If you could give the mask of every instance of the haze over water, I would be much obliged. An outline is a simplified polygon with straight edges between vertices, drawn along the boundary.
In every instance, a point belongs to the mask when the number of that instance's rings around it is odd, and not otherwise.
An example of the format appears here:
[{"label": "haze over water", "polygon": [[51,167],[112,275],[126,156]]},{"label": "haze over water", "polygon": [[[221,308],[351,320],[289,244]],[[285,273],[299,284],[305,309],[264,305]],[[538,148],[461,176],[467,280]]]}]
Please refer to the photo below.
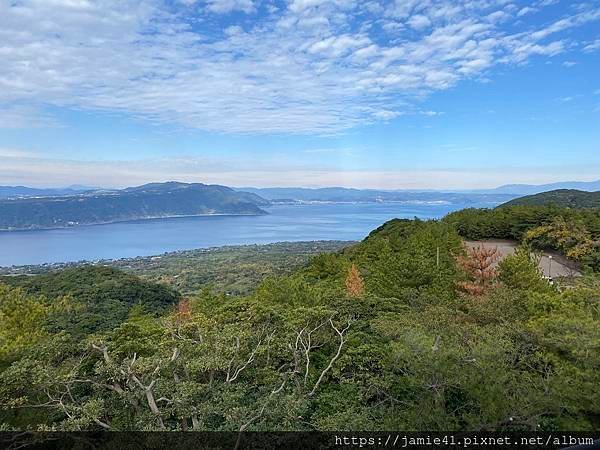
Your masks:
[{"label": "haze over water", "polygon": [[154,255],[175,251],[228,245],[261,244],[284,241],[337,240],[361,240],[371,231],[392,218],[440,218],[452,211],[471,206],[490,207],[495,205],[461,205],[373,203],[369,204],[335,204],[279,205],[267,208],[270,214],[263,216],[211,216],[147,220],[50,230],[14,232],[0,232],[0,266],[22,265],[119,258]]}]

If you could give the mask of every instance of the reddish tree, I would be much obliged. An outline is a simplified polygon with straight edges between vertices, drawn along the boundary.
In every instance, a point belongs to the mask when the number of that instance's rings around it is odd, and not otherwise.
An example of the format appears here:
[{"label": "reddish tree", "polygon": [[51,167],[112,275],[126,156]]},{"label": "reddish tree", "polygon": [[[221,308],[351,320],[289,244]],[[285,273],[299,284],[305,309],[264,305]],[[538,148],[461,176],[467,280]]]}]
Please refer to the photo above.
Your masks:
[{"label": "reddish tree", "polygon": [[495,264],[500,258],[501,255],[497,247],[486,247],[482,244],[475,247],[471,247],[465,246],[465,255],[461,255],[457,256],[457,262],[467,276],[469,280],[459,282],[458,287],[462,290],[472,295],[483,295],[495,282],[497,275]]},{"label": "reddish tree", "polygon": [[187,322],[191,319],[192,315],[191,305],[189,299],[183,299],[177,304],[175,313],[176,317],[176,322],[179,323]]},{"label": "reddish tree", "polygon": [[346,292],[349,297],[356,298],[364,296],[364,283],[360,273],[356,265],[352,264],[348,272],[345,282]]}]

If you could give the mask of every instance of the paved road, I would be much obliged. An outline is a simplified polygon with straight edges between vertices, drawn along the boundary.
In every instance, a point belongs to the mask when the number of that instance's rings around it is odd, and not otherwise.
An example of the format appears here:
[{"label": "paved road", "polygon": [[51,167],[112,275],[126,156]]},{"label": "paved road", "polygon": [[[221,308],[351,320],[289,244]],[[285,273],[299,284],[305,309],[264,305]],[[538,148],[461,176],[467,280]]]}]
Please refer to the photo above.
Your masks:
[{"label": "paved road", "polygon": [[[568,261],[565,257],[555,252],[543,252],[539,262],[539,266],[544,276],[549,276],[553,278],[560,277],[577,277],[582,275],[580,271],[575,268],[572,263]],[[513,253],[518,246],[518,242],[507,240],[487,240],[483,241],[465,241],[466,245],[470,247],[475,247],[481,245],[485,247],[497,247],[501,255],[501,259]]]}]

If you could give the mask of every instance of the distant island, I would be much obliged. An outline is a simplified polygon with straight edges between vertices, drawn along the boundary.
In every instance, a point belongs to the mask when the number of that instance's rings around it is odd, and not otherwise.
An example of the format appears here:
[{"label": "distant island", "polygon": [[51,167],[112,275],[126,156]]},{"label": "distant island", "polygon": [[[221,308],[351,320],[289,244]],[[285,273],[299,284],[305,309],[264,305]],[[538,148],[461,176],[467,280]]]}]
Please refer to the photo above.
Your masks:
[{"label": "distant island", "polygon": [[100,224],[145,219],[205,215],[259,215],[267,213],[260,207],[269,205],[268,201],[256,194],[237,191],[225,186],[169,182],[149,184],[118,190],[91,191],[78,194],[49,197],[5,199],[0,201],[0,230],[5,231],[61,228],[82,225]]},{"label": "distant island", "polygon": [[600,208],[600,191],[596,192],[590,192],[572,189],[558,189],[547,192],[517,198],[505,203],[500,206],[554,206],[566,208]]}]

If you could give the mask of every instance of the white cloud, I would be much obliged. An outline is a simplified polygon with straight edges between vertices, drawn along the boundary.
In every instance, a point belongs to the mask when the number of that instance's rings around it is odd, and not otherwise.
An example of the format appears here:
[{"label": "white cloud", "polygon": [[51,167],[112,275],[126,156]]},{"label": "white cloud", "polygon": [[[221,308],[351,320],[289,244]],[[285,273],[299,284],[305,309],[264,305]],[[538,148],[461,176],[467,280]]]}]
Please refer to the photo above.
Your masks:
[{"label": "white cloud", "polygon": [[573,61],[565,61],[561,64],[565,67],[569,68],[573,67],[578,64],[577,63]]},{"label": "white cloud", "polygon": [[49,114],[37,108],[27,105],[13,104],[8,104],[4,105],[0,104],[0,129],[36,128],[43,128],[56,127],[60,126],[59,122]]},{"label": "white cloud", "polygon": [[592,10],[584,11],[569,17],[564,18],[554,22],[550,25],[531,34],[532,39],[539,40],[545,38],[552,34],[560,32],[574,27],[579,26],[595,21],[600,20],[600,9],[594,9]]},{"label": "white cloud", "polygon": [[600,50],[600,39],[598,39],[594,41],[587,44],[583,49],[586,52],[592,52]]},{"label": "white cloud", "polygon": [[407,21],[408,25],[415,29],[420,30],[424,29],[430,26],[431,22],[427,16],[419,14],[413,16]]},{"label": "white cloud", "polygon": [[256,11],[255,6],[253,0],[207,0],[206,5],[207,10],[211,12],[219,14],[223,14],[228,13],[234,11],[242,11],[249,14]]},{"label": "white cloud", "polygon": [[435,111],[429,110],[425,110],[427,111],[420,111],[420,114],[425,116],[432,117],[439,116],[445,114],[442,112]]},{"label": "white cloud", "polygon": [[[514,20],[515,9],[505,0],[398,0],[394,2],[343,0],[293,0],[280,8],[268,8],[257,0],[180,0],[176,2],[161,0],[105,0],[98,2],[79,0],[22,0],[18,2],[0,2],[0,106],[0,119],[5,126],[33,126],[53,122],[47,111],[60,108],[128,114],[140,119],[218,132],[241,133],[334,133],[351,127],[389,119],[390,115],[419,110],[418,102],[433,91],[446,89],[467,78],[486,79],[494,65],[526,63],[533,55],[552,56],[562,53],[570,43],[561,32],[600,19],[600,8],[590,7],[542,27],[529,24],[516,34],[504,30],[498,20]],[[250,22],[240,12],[253,14]]]},{"label": "white cloud", "polygon": [[520,17],[524,16],[526,15],[538,11],[534,8],[530,7],[526,6],[527,7],[524,7],[517,12],[517,16]]},{"label": "white cloud", "polygon": [[400,116],[403,115],[403,112],[397,111],[383,110],[379,110],[381,111],[376,111],[373,115],[377,118],[384,120],[390,120]]},{"label": "white cloud", "polygon": [[325,53],[331,56],[339,57],[346,54],[351,50],[355,48],[368,47],[371,45],[371,41],[367,37],[361,36],[354,36],[345,34],[347,35],[333,36],[314,43],[308,48],[308,52],[313,54],[320,53]]}]

